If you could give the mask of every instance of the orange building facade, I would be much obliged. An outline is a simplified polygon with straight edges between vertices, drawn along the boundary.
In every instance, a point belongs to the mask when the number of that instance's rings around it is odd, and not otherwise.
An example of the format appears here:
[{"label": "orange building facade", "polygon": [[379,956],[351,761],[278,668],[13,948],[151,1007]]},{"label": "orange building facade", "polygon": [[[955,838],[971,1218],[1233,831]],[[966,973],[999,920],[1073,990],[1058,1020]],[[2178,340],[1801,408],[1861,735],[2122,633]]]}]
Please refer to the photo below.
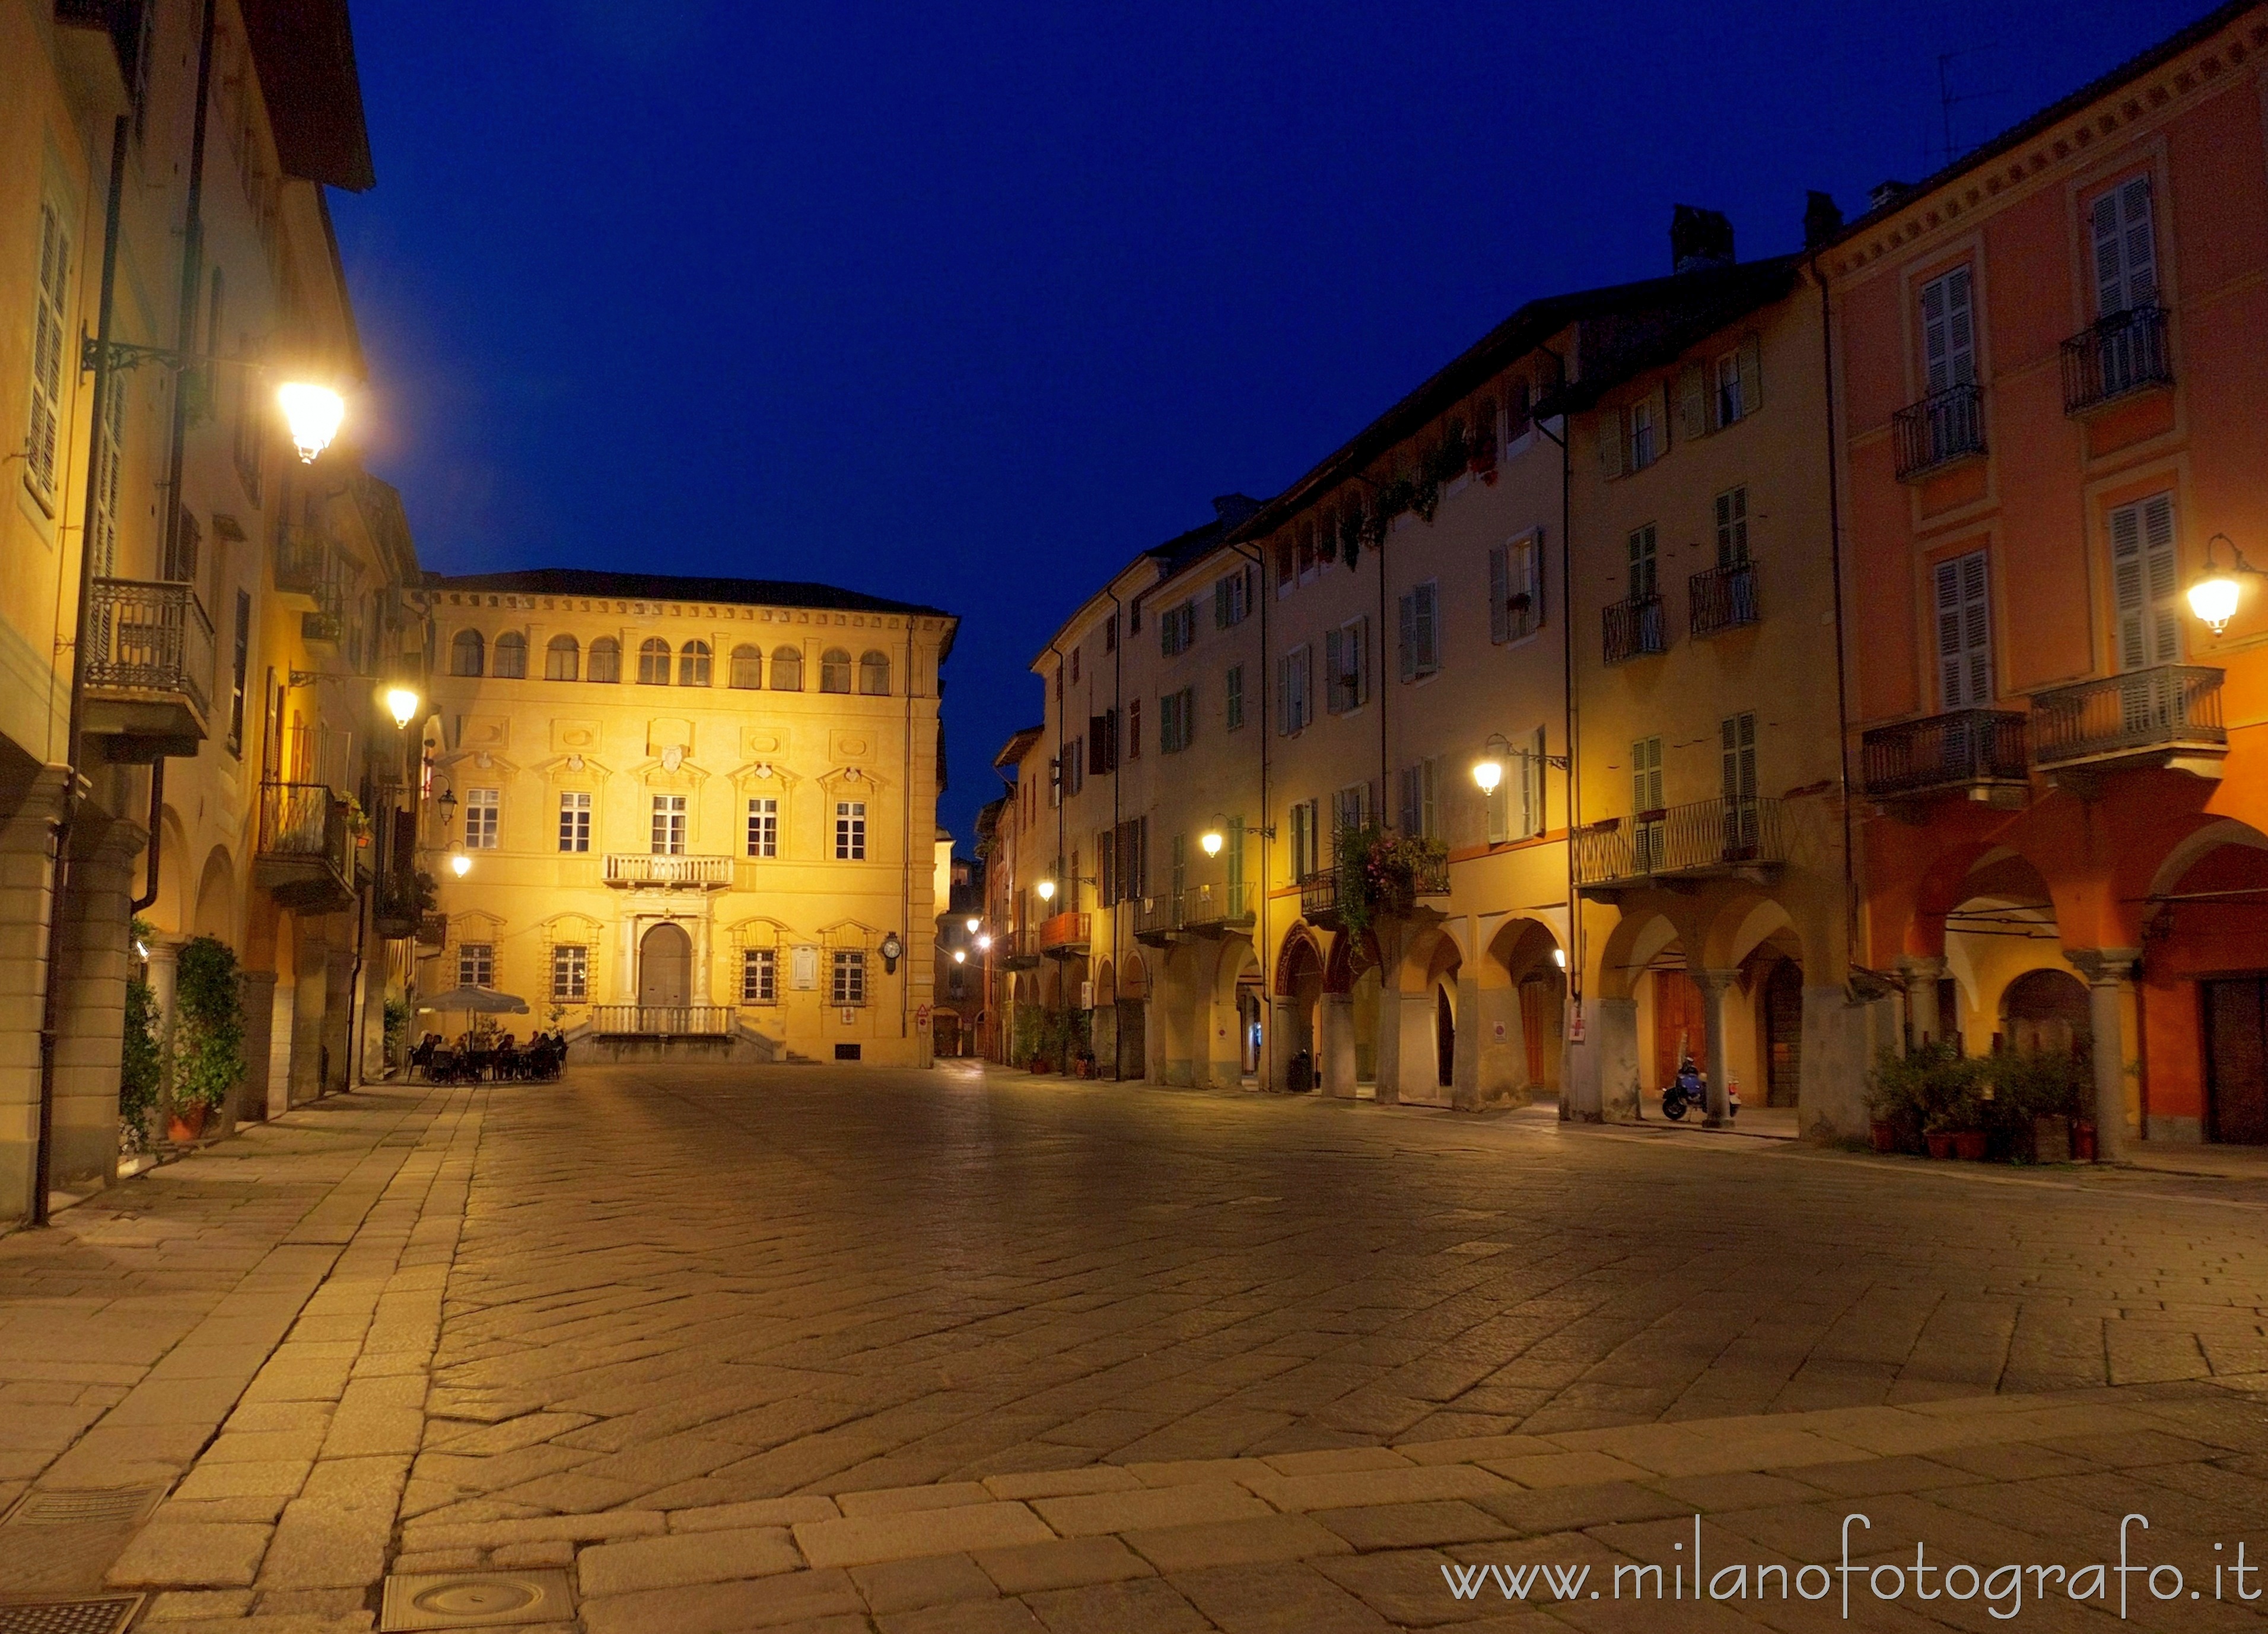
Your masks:
[{"label": "orange building facade", "polygon": [[1877,206],[1815,257],[1830,294],[1839,502],[1847,553],[1852,769],[1869,812],[1861,825],[1865,964],[1901,978],[1910,1037],[1959,1037],[1967,1051],[2083,1042],[2094,1062],[2102,1154],[2115,1157],[2126,1138],[2268,1142],[2268,579],[2240,572],[2235,615],[2217,630],[2193,612],[2190,592],[2242,555],[2268,564],[2263,427],[2268,424],[2268,6],[2232,4],[1918,187],[1879,190]]}]

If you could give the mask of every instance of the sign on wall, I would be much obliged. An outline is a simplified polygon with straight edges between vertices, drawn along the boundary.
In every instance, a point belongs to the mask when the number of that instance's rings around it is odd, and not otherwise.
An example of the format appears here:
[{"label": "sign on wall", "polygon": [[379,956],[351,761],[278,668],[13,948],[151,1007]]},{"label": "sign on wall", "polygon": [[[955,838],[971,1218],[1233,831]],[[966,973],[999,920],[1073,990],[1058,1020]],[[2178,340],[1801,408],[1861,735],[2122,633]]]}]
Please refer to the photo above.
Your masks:
[{"label": "sign on wall", "polygon": [[818,949],[814,945],[799,945],[792,949],[792,984],[796,990],[812,990],[817,986]]}]

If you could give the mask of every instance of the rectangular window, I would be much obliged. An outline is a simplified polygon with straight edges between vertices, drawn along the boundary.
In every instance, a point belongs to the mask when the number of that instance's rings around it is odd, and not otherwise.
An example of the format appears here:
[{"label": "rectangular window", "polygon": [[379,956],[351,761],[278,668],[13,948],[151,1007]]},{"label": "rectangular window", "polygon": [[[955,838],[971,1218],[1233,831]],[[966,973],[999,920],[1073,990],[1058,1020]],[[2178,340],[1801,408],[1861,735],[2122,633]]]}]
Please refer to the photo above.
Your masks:
[{"label": "rectangular window", "polygon": [[1512,814],[1518,825],[1512,838],[1538,837],[1546,832],[1548,821],[1545,777],[1548,767],[1545,729],[1539,725],[1534,732],[1526,753],[1519,758],[1518,807]]},{"label": "rectangular window", "polygon": [[1748,497],[1744,485],[1717,495],[1715,503],[1717,561],[1719,569],[1745,565],[1749,562]]},{"label": "rectangular window", "polygon": [[1347,622],[1326,635],[1326,711],[1338,715],[1361,707],[1368,701],[1371,686],[1367,615]]},{"label": "rectangular window", "polygon": [[590,850],[593,802],[592,794],[583,791],[564,791],[560,796],[558,830],[558,850],[563,853],[586,853]]},{"label": "rectangular window", "polygon": [[1141,713],[1141,700],[1138,698],[1129,701],[1127,707],[1126,756],[1130,760],[1139,760],[1142,750]]},{"label": "rectangular window", "polygon": [[[40,205],[39,256],[34,293],[34,319],[32,334],[30,416],[26,445],[27,474],[35,492],[44,502],[52,501],[56,493],[58,450],[67,361],[70,378],[77,378],[77,358],[65,359],[69,345],[66,322],[71,244],[61,212],[45,202]],[[112,390],[123,389],[121,381]]]},{"label": "rectangular window", "polygon": [[1195,688],[1190,686],[1160,698],[1160,749],[1161,753],[1178,753],[1189,747],[1194,738],[1195,710]]},{"label": "rectangular window", "polygon": [[2158,304],[2150,182],[2146,175],[2131,179],[2096,198],[2091,211],[2098,318],[2107,318]]},{"label": "rectangular window", "polygon": [[1489,560],[1491,642],[1500,644],[1534,634],[1543,624],[1541,533],[1532,533],[1490,548]]},{"label": "rectangular window", "polygon": [[1213,587],[1214,618],[1216,628],[1231,628],[1243,622],[1249,611],[1249,587],[1245,571],[1241,570],[1217,581]]},{"label": "rectangular window", "polygon": [[850,1007],[863,1006],[867,1003],[866,956],[863,950],[837,950],[833,953],[830,1003],[836,1006]]},{"label": "rectangular window", "polygon": [[1332,799],[1333,820],[1331,839],[1335,857],[1341,838],[1350,830],[1359,830],[1371,826],[1375,813],[1371,784],[1366,782],[1338,790]]},{"label": "rectangular window", "polygon": [[1115,612],[1106,617],[1104,624],[1104,650],[1106,653],[1116,652],[1118,641],[1118,615]]},{"label": "rectangular window", "polygon": [[1940,681],[1943,708],[1948,710],[1988,707],[1994,694],[1988,592],[1988,553],[1979,549],[1938,563],[1933,569]]},{"label": "rectangular window", "polygon": [[1399,599],[1401,648],[1400,677],[1406,682],[1435,673],[1439,668],[1439,585],[1434,580],[1417,585]]},{"label": "rectangular window", "polygon": [[740,1001],[744,1005],[766,1005],[777,1003],[777,950],[770,948],[750,948],[743,951]]},{"label": "rectangular window", "polygon": [[838,801],[836,806],[835,829],[835,857],[836,860],[865,861],[866,853],[866,808],[864,801]]},{"label": "rectangular window", "polygon": [[1399,826],[1403,833],[1413,837],[1438,837],[1437,804],[1439,761],[1430,757],[1403,768],[1399,775]]},{"label": "rectangular window", "polygon": [[1277,593],[1280,597],[1288,593],[1293,584],[1295,572],[1292,539],[1289,534],[1278,535],[1273,545]]},{"label": "rectangular window", "polygon": [[550,997],[556,1002],[579,1004],[586,1001],[588,994],[588,948],[583,946],[560,945],[552,949]]},{"label": "rectangular window", "polygon": [[1655,399],[1650,395],[1631,405],[1628,412],[1629,432],[1627,461],[1629,469],[1634,472],[1647,467],[1659,457],[1660,426],[1658,408]]},{"label": "rectangular window", "polygon": [[752,857],[776,858],[778,854],[778,802],[776,797],[750,798],[747,803],[746,840],[747,855]]},{"label": "rectangular window", "polygon": [[2109,518],[2120,669],[2131,670],[2181,661],[2181,608],[2172,494],[2161,493],[2112,511]]},{"label": "rectangular window", "polygon": [[232,655],[232,690],[226,747],[232,755],[241,758],[247,681],[248,652],[253,600],[247,592],[237,592]]},{"label": "rectangular window", "polygon": [[1081,678],[1081,649],[1075,645],[1070,652],[1070,680],[1077,683]]},{"label": "rectangular window", "polygon": [[1178,900],[1185,894],[1187,885],[1187,837],[1185,834],[1175,834],[1171,839],[1169,850],[1170,889],[1172,896]]},{"label": "rectangular window", "polygon": [[1658,536],[1656,525],[1649,524],[1632,532],[1628,538],[1628,596],[1631,601],[1649,600],[1658,596]]},{"label": "rectangular window", "polygon": [[458,986],[493,987],[494,983],[494,950],[491,943],[464,943],[458,949],[457,974]]},{"label": "rectangular window", "polygon": [[1303,731],[1311,718],[1311,649],[1304,644],[1278,659],[1278,735],[1292,735]]},{"label": "rectangular window", "polygon": [[104,399],[105,431],[101,445],[101,468],[97,481],[92,534],[94,573],[99,577],[115,577],[122,495],[121,487],[125,428],[126,376],[120,374],[112,377]]},{"label": "rectangular window", "polygon": [[1317,872],[1320,868],[1320,840],[1317,802],[1311,799],[1292,805],[1289,814],[1292,872],[1294,879],[1304,879]]},{"label": "rectangular window", "polygon": [[685,853],[688,835],[688,797],[681,795],[656,795],[652,798],[651,820],[651,851],[656,855],[680,855]]},{"label": "rectangular window", "polygon": [[1660,737],[1655,736],[1633,742],[1631,763],[1633,812],[1633,864],[1639,872],[1653,872],[1666,858],[1666,837],[1662,814],[1664,792]]},{"label": "rectangular window", "polygon": [[1238,730],[1244,725],[1244,669],[1241,664],[1229,667],[1225,678],[1225,725],[1226,730]]},{"label": "rectangular window", "polygon": [[465,801],[465,831],[464,844],[467,850],[496,849],[499,843],[500,792],[495,789],[475,788],[468,791]]},{"label": "rectangular window", "polygon": [[1194,641],[1196,606],[1193,600],[1167,609],[1160,615],[1159,621],[1161,651],[1165,656],[1175,656],[1188,650]]},{"label": "rectangular window", "polygon": [[1723,803],[1723,843],[1728,858],[1752,857],[1758,844],[1759,816],[1756,716],[1746,710],[1720,722],[1721,797]]},{"label": "rectangular window", "polygon": [[1964,265],[1924,284],[1920,298],[1926,391],[1932,395],[1956,386],[1972,384],[1976,379],[1970,269]]}]

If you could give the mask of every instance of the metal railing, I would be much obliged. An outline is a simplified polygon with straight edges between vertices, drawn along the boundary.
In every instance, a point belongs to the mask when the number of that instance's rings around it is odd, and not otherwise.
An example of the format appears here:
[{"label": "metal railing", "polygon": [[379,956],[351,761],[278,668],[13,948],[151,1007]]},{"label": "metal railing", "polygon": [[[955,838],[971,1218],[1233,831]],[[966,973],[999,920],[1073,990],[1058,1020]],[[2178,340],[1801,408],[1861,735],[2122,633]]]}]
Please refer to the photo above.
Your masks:
[{"label": "metal railing", "polygon": [[1184,894],[1170,894],[1134,899],[1131,903],[1134,934],[1138,936],[1165,933],[1180,930],[1183,925]]},{"label": "metal railing", "polygon": [[734,858],[723,855],[615,853],[604,857],[604,880],[608,885],[636,885],[729,887],[733,881]]},{"label": "metal railing", "polygon": [[346,805],[327,784],[270,781],[261,783],[257,854],[263,857],[325,861],[344,878],[349,863],[350,841]]},{"label": "metal railing", "polygon": [[447,916],[443,914],[435,912],[421,915],[416,932],[416,942],[422,947],[438,949],[445,946],[447,939]]},{"label": "metal railing", "polygon": [[1338,911],[1339,876],[1336,868],[1327,868],[1304,875],[1299,880],[1301,916],[1312,922],[1335,918]]},{"label": "metal railing", "polygon": [[1629,818],[1613,818],[1577,831],[1573,836],[1575,877],[1579,885],[1595,886],[1777,863],[1786,860],[1778,799],[1728,802],[1719,799],[1636,813]]},{"label": "metal railing", "polygon": [[275,547],[274,576],[277,592],[320,600],[333,573],[331,545],[322,534],[311,526],[287,524],[280,530]]},{"label": "metal railing", "polygon": [[2152,305],[2111,314],[2061,344],[2062,378],[2066,414],[2079,414],[2137,390],[2173,383],[2164,308]]},{"label": "metal railing", "polygon": [[1954,461],[1986,452],[1982,419],[1980,388],[1974,383],[1962,383],[1935,393],[1893,416],[1896,445],[1896,477],[1904,482]]},{"label": "metal railing", "polygon": [[85,678],[89,688],[177,695],[187,697],[200,716],[207,712],[214,661],[213,627],[190,586],[183,584],[98,578],[92,581],[87,627],[90,643]]},{"label": "metal railing", "polygon": [[1632,598],[1607,606],[1603,610],[1604,661],[1609,665],[1620,664],[1638,656],[1659,654],[1665,650],[1662,604],[1659,594]]},{"label": "metal railing", "polygon": [[1447,857],[1419,860],[1412,868],[1412,887],[1414,895],[1421,897],[1450,894],[1449,868]]},{"label": "metal railing", "polygon": [[594,1034],[613,1036],[697,1037],[727,1037],[733,1031],[736,1012],[733,1006],[704,1005],[600,1005],[592,1006],[592,1029]]},{"label": "metal railing", "polygon": [[1693,574],[1689,580],[1691,634],[1702,638],[1723,630],[1757,623],[1760,617],[1755,563],[1743,562]]},{"label": "metal railing", "polygon": [[2153,749],[2226,746],[2227,737],[2220,708],[2221,668],[2168,664],[2034,694],[2029,726],[2034,762],[2043,767],[2112,757]]},{"label": "metal railing", "polygon": [[1249,885],[1245,881],[1204,884],[1186,894],[1182,907],[1182,924],[1186,926],[1225,925],[1241,922],[1252,914]]},{"label": "metal railing", "polygon": [[2028,776],[2026,718],[2022,713],[1977,709],[1955,711],[1867,731],[1862,738],[1862,785],[1865,795],[1876,799],[1984,782],[2023,782]]},{"label": "metal railing", "polygon": [[1072,947],[1084,948],[1091,943],[1091,915],[1086,911],[1067,910],[1051,916],[1037,926],[1037,947],[1042,952]]}]

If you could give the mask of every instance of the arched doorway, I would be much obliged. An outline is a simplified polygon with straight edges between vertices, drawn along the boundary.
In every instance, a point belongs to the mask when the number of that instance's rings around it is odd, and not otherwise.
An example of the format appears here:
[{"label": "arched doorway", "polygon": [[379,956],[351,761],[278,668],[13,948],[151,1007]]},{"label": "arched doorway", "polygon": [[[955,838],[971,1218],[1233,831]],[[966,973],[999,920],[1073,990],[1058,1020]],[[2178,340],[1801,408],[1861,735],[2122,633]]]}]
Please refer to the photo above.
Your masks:
[{"label": "arched doorway", "polygon": [[1130,953],[1116,978],[1116,1005],[1117,1041],[1116,1077],[1121,1080],[1141,1080],[1146,1078],[1146,1043],[1145,1028],[1147,973],[1144,956],[1138,953]]},{"label": "arched doorway", "polygon": [[2092,1031],[2087,986],[2068,972],[2043,968],[2026,972],[2009,983],[2003,998],[2005,1040],[2015,1051],[2090,1056]]},{"label": "arched doorway", "polygon": [[1803,991],[1801,967],[1792,958],[1781,957],[1774,961],[1764,983],[1761,997],[1767,1106],[1794,1107],[1800,1105]]},{"label": "arched doorway", "polygon": [[676,1007],[689,1005],[692,966],[691,939],[682,927],[674,923],[664,922],[653,925],[640,938],[638,1003],[643,1007]]},{"label": "arched doorway", "polygon": [[1448,1088],[1454,1085],[1456,1031],[1453,1003],[1447,985],[1437,983],[1435,987],[1435,1019],[1437,1083],[1439,1087]]}]

